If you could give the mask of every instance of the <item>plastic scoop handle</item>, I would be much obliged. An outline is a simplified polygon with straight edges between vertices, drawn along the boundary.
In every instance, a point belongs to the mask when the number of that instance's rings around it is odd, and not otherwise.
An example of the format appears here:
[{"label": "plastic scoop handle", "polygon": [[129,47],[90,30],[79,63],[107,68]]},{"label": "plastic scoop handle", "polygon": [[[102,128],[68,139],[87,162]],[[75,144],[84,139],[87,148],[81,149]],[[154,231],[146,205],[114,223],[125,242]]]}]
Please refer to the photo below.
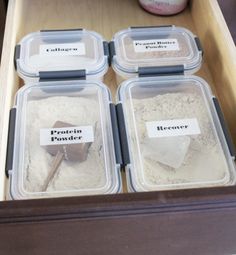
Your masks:
[{"label": "plastic scoop handle", "polygon": [[59,167],[61,163],[64,158],[64,153],[63,153],[60,151],[58,151],[53,161],[52,166],[49,173],[47,178],[43,186],[42,191],[46,191],[48,187],[48,186],[53,179],[56,174]]}]

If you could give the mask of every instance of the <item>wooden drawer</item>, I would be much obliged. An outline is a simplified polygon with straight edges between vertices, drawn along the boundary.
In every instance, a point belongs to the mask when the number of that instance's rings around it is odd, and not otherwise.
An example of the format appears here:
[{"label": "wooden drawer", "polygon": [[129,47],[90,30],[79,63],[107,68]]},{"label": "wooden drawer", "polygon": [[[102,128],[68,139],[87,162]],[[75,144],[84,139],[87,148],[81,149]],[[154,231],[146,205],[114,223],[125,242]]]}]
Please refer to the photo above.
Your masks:
[{"label": "wooden drawer", "polygon": [[[176,16],[162,17],[149,14],[140,8],[137,0],[40,0],[10,0],[7,17],[0,76],[0,202],[0,254],[133,254],[208,254],[231,254],[236,253],[235,237],[236,233],[236,187],[178,191],[125,194],[101,196],[65,198],[21,201],[6,201],[7,183],[5,176],[5,164],[9,111],[14,101],[15,92],[24,84],[18,77],[13,65],[14,49],[17,42],[28,33],[42,29],[73,28],[79,27],[97,31],[109,41],[115,32],[130,26],[161,25],[171,24],[187,27],[200,37],[205,51],[203,66],[197,74],[205,79],[211,85],[212,89],[219,99],[233,138],[236,144],[235,114],[236,104],[236,52],[235,47],[216,0],[192,0],[188,8],[182,13]],[[105,79],[114,96],[117,88],[114,72],[110,69]]]}]

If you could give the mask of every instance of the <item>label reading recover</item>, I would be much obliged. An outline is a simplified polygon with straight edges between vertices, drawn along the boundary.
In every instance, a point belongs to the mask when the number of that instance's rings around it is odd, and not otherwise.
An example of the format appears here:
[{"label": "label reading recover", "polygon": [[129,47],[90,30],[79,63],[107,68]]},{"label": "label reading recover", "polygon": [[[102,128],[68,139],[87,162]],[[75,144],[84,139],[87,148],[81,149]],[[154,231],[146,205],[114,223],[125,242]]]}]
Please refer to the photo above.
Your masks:
[{"label": "label reading recover", "polygon": [[93,127],[91,126],[81,126],[79,127],[71,127],[59,128],[41,129],[40,132],[40,145],[43,146],[51,145],[68,144],[86,143],[93,142],[94,140],[94,136]]},{"label": "label reading recover", "polygon": [[86,53],[85,48],[85,44],[83,43],[67,43],[65,44],[50,44],[40,45],[39,53],[40,55],[49,56],[66,56],[81,55],[85,55]]},{"label": "label reading recover", "polygon": [[146,122],[146,126],[148,135],[149,138],[164,137],[180,136],[191,135],[197,135],[201,133],[200,128],[198,122],[196,118],[192,118],[194,119],[180,119],[168,120],[158,121]]},{"label": "label reading recover", "polygon": [[137,40],[133,41],[134,48],[135,52],[145,52],[162,51],[178,51],[179,49],[179,44],[177,40],[178,39],[154,39],[150,40]]}]

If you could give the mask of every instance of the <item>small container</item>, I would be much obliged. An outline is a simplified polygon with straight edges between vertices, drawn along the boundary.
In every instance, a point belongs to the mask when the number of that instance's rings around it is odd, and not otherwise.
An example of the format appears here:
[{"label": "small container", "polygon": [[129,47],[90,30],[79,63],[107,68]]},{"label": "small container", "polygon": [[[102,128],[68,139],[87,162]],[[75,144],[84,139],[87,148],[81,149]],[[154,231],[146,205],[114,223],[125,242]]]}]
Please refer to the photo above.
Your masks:
[{"label": "small container", "polygon": [[114,35],[112,45],[113,43],[113,60],[112,64],[117,76],[117,82],[119,83],[126,79],[136,77],[140,74],[140,70],[145,72],[146,68],[152,68],[155,73],[160,72],[164,69],[169,68],[171,73],[171,66],[178,66],[186,74],[193,74],[200,68],[202,60],[202,49],[200,45],[199,39],[188,30],[184,28],[172,26],[164,26],[162,27],[142,27],[130,28],[119,32]]},{"label": "small container", "polygon": [[35,82],[41,79],[61,79],[59,78],[82,79],[85,75],[87,80],[88,79],[102,80],[104,75],[108,69],[108,57],[107,44],[102,37],[102,36],[95,32],[82,29],[72,30],[44,30],[29,34],[22,39],[16,47],[15,54],[15,65],[20,77],[21,77],[27,82]]},{"label": "small container", "polygon": [[140,3],[143,8],[149,12],[152,13],[160,15],[171,15],[176,14],[184,10],[187,5],[188,1],[189,0],[139,0]]},{"label": "small container", "polygon": [[212,94],[207,83],[199,77],[193,76],[164,76],[161,77],[134,78],[123,83],[120,87],[118,96],[123,108],[124,120],[126,128],[128,145],[128,149],[130,160],[126,167],[126,171],[129,191],[141,191],[164,190],[208,187],[219,186],[226,186],[235,184],[235,179],[234,152],[231,141],[224,123],[217,99]]},{"label": "small container", "polygon": [[[7,162],[10,163],[11,168],[7,167],[10,180],[10,192],[13,199],[24,199],[67,196],[73,196],[116,193],[121,191],[120,166],[116,161],[116,156],[114,144],[110,111],[110,94],[106,86],[99,82],[91,81],[62,81],[58,82],[47,82],[29,85],[24,87],[18,91],[16,101],[16,106],[12,109],[10,130],[8,144],[8,155]],[[56,172],[51,176],[55,164],[59,164]],[[58,152],[63,156],[60,162],[57,162]],[[10,152],[13,144],[12,157]]]}]

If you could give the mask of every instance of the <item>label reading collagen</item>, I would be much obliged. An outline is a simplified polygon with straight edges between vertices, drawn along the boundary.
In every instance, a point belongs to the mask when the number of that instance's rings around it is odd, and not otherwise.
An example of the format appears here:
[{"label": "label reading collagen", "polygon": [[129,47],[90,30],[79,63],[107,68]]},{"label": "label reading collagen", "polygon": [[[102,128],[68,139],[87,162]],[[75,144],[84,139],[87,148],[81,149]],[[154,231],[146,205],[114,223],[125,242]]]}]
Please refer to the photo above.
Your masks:
[{"label": "label reading collagen", "polygon": [[59,128],[41,129],[40,132],[40,146],[66,144],[89,143],[94,141],[94,136],[93,127],[91,126],[82,126],[78,127],[69,127]]},{"label": "label reading collagen", "polygon": [[158,121],[146,122],[146,126],[148,135],[149,138],[164,137],[180,136],[191,135],[197,135],[201,133],[200,128],[198,122],[196,118],[192,118],[194,119],[180,119],[168,120]]},{"label": "label reading collagen", "polygon": [[179,44],[177,40],[178,39],[154,39],[152,40],[137,40],[133,41],[134,48],[135,52],[146,52],[163,51],[179,51]]},{"label": "label reading collagen", "polygon": [[80,55],[84,55],[86,54],[85,45],[84,43],[68,43],[64,44],[50,44],[40,45],[39,53],[40,55],[49,56],[67,56]]}]

